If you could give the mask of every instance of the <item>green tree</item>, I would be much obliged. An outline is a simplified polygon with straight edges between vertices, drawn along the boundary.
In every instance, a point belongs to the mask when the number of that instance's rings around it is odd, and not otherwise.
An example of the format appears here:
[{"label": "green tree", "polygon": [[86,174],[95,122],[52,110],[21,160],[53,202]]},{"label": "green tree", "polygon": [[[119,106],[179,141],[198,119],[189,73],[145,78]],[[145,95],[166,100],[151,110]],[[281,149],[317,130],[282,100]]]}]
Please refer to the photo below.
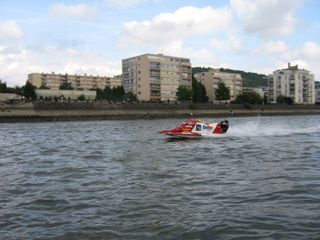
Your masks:
[{"label": "green tree", "polygon": [[15,93],[19,95],[23,95],[25,87],[26,86],[18,87],[20,86],[16,86],[13,88],[9,88],[10,90],[10,92]]},{"label": "green tree", "polygon": [[102,89],[97,88],[96,91],[96,98],[97,100],[101,100],[105,99],[104,94],[104,90]]},{"label": "green tree", "polygon": [[191,101],[192,99],[192,89],[186,86],[179,86],[176,94],[178,101]]},{"label": "green tree", "polygon": [[2,80],[0,80],[0,93],[4,93],[8,92],[8,88],[7,87],[6,82],[2,82]]},{"label": "green tree", "polygon": [[32,83],[26,82],[26,85],[22,88],[23,90],[23,96],[24,96],[28,99],[36,100],[36,93],[35,91],[36,87],[31,84]]},{"label": "green tree", "polygon": [[135,95],[131,92],[127,92],[129,93],[125,93],[122,98],[123,100],[131,102],[136,101],[137,101],[137,99]]},{"label": "green tree", "polygon": [[113,99],[115,100],[119,100],[123,98],[125,94],[124,88],[121,86],[111,89],[112,91]]},{"label": "green tree", "polygon": [[203,103],[208,101],[208,98],[206,94],[206,90],[203,84],[196,80],[196,79],[193,75],[192,80],[192,101],[195,103]]},{"label": "green tree", "polygon": [[114,97],[112,89],[108,86],[106,87],[105,87],[104,91],[104,95],[106,100],[115,100]]},{"label": "green tree", "polygon": [[86,99],[85,95],[81,95],[79,96],[78,96],[77,100],[80,101],[85,101]]},{"label": "green tree", "polygon": [[244,82],[243,83],[244,87],[255,87],[264,86],[268,86],[267,76],[263,74],[260,74],[251,72],[247,72],[240,70],[236,70],[220,68],[220,71],[223,72],[240,74]]},{"label": "green tree", "polygon": [[292,98],[280,95],[279,95],[276,100],[277,103],[280,104],[292,105],[293,103],[293,102]]},{"label": "green tree", "polygon": [[122,86],[111,89],[108,85],[106,88],[102,90],[103,89],[97,89],[96,92],[96,99],[99,100],[109,100],[113,101],[122,100],[124,99],[125,93],[124,89]]},{"label": "green tree", "polygon": [[[243,83],[244,87],[253,87],[268,86],[267,76],[263,74],[261,74],[250,72],[246,72],[241,70],[237,70],[221,68],[219,70],[220,72],[233,73],[240,74],[243,80]],[[193,67],[192,70],[192,74],[203,72],[206,72],[211,69],[210,68],[200,67]]]},{"label": "green tree", "polygon": [[70,83],[66,81],[62,83],[59,88],[61,90],[73,90],[74,89],[71,84],[72,83]]},{"label": "green tree", "polygon": [[230,100],[230,89],[227,87],[226,86],[224,82],[223,81],[219,81],[218,86],[218,87],[215,91],[215,95],[217,100]]},{"label": "green tree", "polygon": [[242,104],[262,104],[263,100],[261,96],[258,93],[254,92],[250,92],[246,93],[243,93],[237,96],[235,103]]}]

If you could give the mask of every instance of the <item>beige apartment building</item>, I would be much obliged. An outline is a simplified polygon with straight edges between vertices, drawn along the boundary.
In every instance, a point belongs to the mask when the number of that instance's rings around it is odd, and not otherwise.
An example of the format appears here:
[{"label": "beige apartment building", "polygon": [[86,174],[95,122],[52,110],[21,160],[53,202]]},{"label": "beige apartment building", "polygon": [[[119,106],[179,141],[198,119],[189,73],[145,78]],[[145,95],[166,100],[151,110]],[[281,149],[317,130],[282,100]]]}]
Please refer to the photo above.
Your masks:
[{"label": "beige apartment building", "polygon": [[106,86],[110,86],[110,78],[105,76],[104,77],[88,75],[81,75],[57,74],[53,72],[51,73],[32,73],[28,75],[28,82],[29,82],[38,88],[42,86],[54,90],[59,90],[61,84],[66,82],[71,84],[74,90],[90,90],[99,88],[103,90]]},{"label": "beige apartment building", "polygon": [[258,88],[248,87],[243,87],[243,88],[242,92],[245,93],[250,93],[254,92],[259,94],[262,99],[264,99],[266,92],[265,88],[261,88],[257,87]]},{"label": "beige apartment building", "polygon": [[125,92],[131,92],[136,96],[138,100],[143,100],[147,101],[151,100],[172,101],[176,100],[176,94],[177,90],[180,85],[192,88],[192,74],[190,59],[171,56],[167,56],[162,54],[144,54],[141,55],[122,60],[122,82]]},{"label": "beige apartment building", "polygon": [[290,97],[295,104],[315,104],[315,86],[314,75],[308,71],[304,69],[299,69],[298,65],[292,66],[288,62],[288,69],[277,70],[272,73],[274,74],[269,75],[268,80],[268,84],[269,90],[268,95],[268,99],[270,103],[277,103],[277,97],[280,96]]},{"label": "beige apartment building", "polygon": [[110,79],[110,88],[112,88],[121,87],[122,85],[122,77],[121,75],[117,75],[111,78]]},{"label": "beige apartment building", "polygon": [[240,74],[229,73],[221,72],[217,69],[210,69],[209,71],[205,72],[198,73],[194,75],[196,79],[200,82],[205,86],[206,92],[210,102],[212,102],[216,101],[216,99],[215,92],[218,87],[218,83],[221,81],[225,83],[226,87],[230,88],[230,101],[235,100],[238,95],[242,93],[243,85],[243,80]]}]

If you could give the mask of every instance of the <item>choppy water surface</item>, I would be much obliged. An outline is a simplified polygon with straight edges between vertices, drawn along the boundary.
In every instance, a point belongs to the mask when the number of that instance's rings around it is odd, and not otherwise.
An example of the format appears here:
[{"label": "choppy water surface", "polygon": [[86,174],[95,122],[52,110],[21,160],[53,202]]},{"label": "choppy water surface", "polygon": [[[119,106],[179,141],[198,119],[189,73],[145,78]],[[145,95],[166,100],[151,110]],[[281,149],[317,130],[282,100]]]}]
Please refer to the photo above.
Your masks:
[{"label": "choppy water surface", "polygon": [[315,116],[291,117],[231,118],[229,132],[223,137],[181,141],[170,140],[156,132],[174,126],[181,121],[177,119],[163,120],[39,123],[0,124],[0,239],[320,239],[320,116]]}]

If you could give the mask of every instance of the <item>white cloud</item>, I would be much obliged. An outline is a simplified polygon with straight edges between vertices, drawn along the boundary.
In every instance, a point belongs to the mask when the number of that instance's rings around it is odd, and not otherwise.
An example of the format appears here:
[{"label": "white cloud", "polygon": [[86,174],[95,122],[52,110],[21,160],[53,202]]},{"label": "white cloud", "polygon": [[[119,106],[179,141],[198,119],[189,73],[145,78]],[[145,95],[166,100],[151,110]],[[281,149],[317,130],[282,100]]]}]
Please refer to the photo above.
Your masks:
[{"label": "white cloud", "polygon": [[62,4],[55,4],[51,6],[49,11],[49,15],[54,18],[69,18],[88,19],[94,17],[98,15],[98,13],[97,9],[86,4],[67,5],[60,3]]},{"label": "white cloud", "polygon": [[119,44],[121,46],[128,46],[132,44],[139,45],[156,45],[163,44],[165,45],[171,42],[180,41],[189,36],[197,36],[201,34],[215,33],[225,31],[231,24],[232,17],[228,8],[223,8],[215,9],[211,7],[199,8],[188,6],[187,7],[183,7],[171,13],[162,13],[149,20],[138,22],[137,21],[127,22],[124,25],[124,31],[121,36]]},{"label": "white cloud", "polygon": [[245,48],[243,41],[238,37],[231,35],[223,39],[212,39],[209,43],[210,46],[215,50],[224,51],[231,50],[235,53],[239,53],[243,51]]},{"label": "white cloud", "polygon": [[6,21],[8,22],[4,22],[0,23],[0,41],[5,41],[16,40],[22,38],[24,34],[22,30],[18,24],[14,21]]},{"label": "white cloud", "polygon": [[168,44],[162,47],[162,48],[156,50],[163,54],[189,58],[193,66],[217,67],[221,66],[216,56],[213,55],[210,51],[205,48],[197,50],[196,50],[191,47],[184,47],[182,41],[175,41]]},{"label": "white cloud", "polygon": [[231,48],[234,52],[239,52],[243,50],[244,49],[244,45],[242,41],[239,37],[234,36],[230,36],[227,40],[228,41]]},{"label": "white cloud", "polygon": [[227,48],[227,44],[226,44],[225,40],[219,39],[213,39],[210,41],[210,45],[215,49],[220,50],[225,50]]},{"label": "white cloud", "polygon": [[[308,70],[316,76],[316,81],[320,76],[320,70],[318,66],[320,65],[320,44],[315,42],[308,41],[299,47],[291,47],[287,44],[281,41],[276,41],[274,42],[269,42],[265,43],[262,47],[254,50],[253,53],[258,57],[263,55],[267,63],[264,68],[264,70],[269,69],[269,74],[278,69],[288,68],[287,67],[289,61],[293,65],[298,65],[298,67]],[[264,73],[268,73],[265,70]]]},{"label": "white cloud", "polygon": [[81,74],[111,76],[121,73],[121,62],[117,61],[107,60],[107,58],[98,54],[92,52],[80,51],[82,52],[72,49],[58,49],[54,47],[50,47],[46,48],[42,48],[40,51],[25,49],[14,49],[14,51],[10,51],[6,49],[0,52],[0,69],[2,69],[0,73],[0,79],[7,82],[8,86],[20,85],[24,85],[29,73],[36,72],[51,72],[53,71],[58,73]]},{"label": "white cloud", "polygon": [[316,60],[320,61],[320,45],[314,42],[306,42],[303,47],[302,51],[302,55],[306,58],[312,60]]},{"label": "white cloud", "polygon": [[230,5],[232,9],[236,15],[239,19],[245,32],[250,33],[258,33],[262,35],[288,35],[293,33],[295,28],[297,24],[297,20],[294,16],[294,12],[297,8],[302,2],[302,0],[236,0],[230,0]]},{"label": "white cloud", "polygon": [[115,6],[123,8],[127,8],[132,6],[137,5],[144,2],[146,2],[149,0],[104,0],[110,5]]},{"label": "white cloud", "polygon": [[252,53],[259,54],[269,55],[274,54],[284,53],[288,52],[289,48],[287,44],[284,42],[279,40],[277,41],[271,41],[264,43],[265,44],[261,47],[252,51],[254,52]]}]

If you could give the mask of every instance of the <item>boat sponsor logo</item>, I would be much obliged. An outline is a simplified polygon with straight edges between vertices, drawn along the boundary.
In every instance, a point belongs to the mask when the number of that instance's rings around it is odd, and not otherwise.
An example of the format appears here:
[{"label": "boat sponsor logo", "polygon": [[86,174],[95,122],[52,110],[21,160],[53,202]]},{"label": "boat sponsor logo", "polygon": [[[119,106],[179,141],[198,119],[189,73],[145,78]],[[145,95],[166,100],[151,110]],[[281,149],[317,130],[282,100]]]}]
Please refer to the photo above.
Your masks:
[{"label": "boat sponsor logo", "polygon": [[196,126],[196,131],[201,131],[201,126],[202,125],[198,124]]},{"label": "boat sponsor logo", "polygon": [[211,126],[203,125],[203,130],[208,131],[214,130],[213,129],[213,127]]}]

